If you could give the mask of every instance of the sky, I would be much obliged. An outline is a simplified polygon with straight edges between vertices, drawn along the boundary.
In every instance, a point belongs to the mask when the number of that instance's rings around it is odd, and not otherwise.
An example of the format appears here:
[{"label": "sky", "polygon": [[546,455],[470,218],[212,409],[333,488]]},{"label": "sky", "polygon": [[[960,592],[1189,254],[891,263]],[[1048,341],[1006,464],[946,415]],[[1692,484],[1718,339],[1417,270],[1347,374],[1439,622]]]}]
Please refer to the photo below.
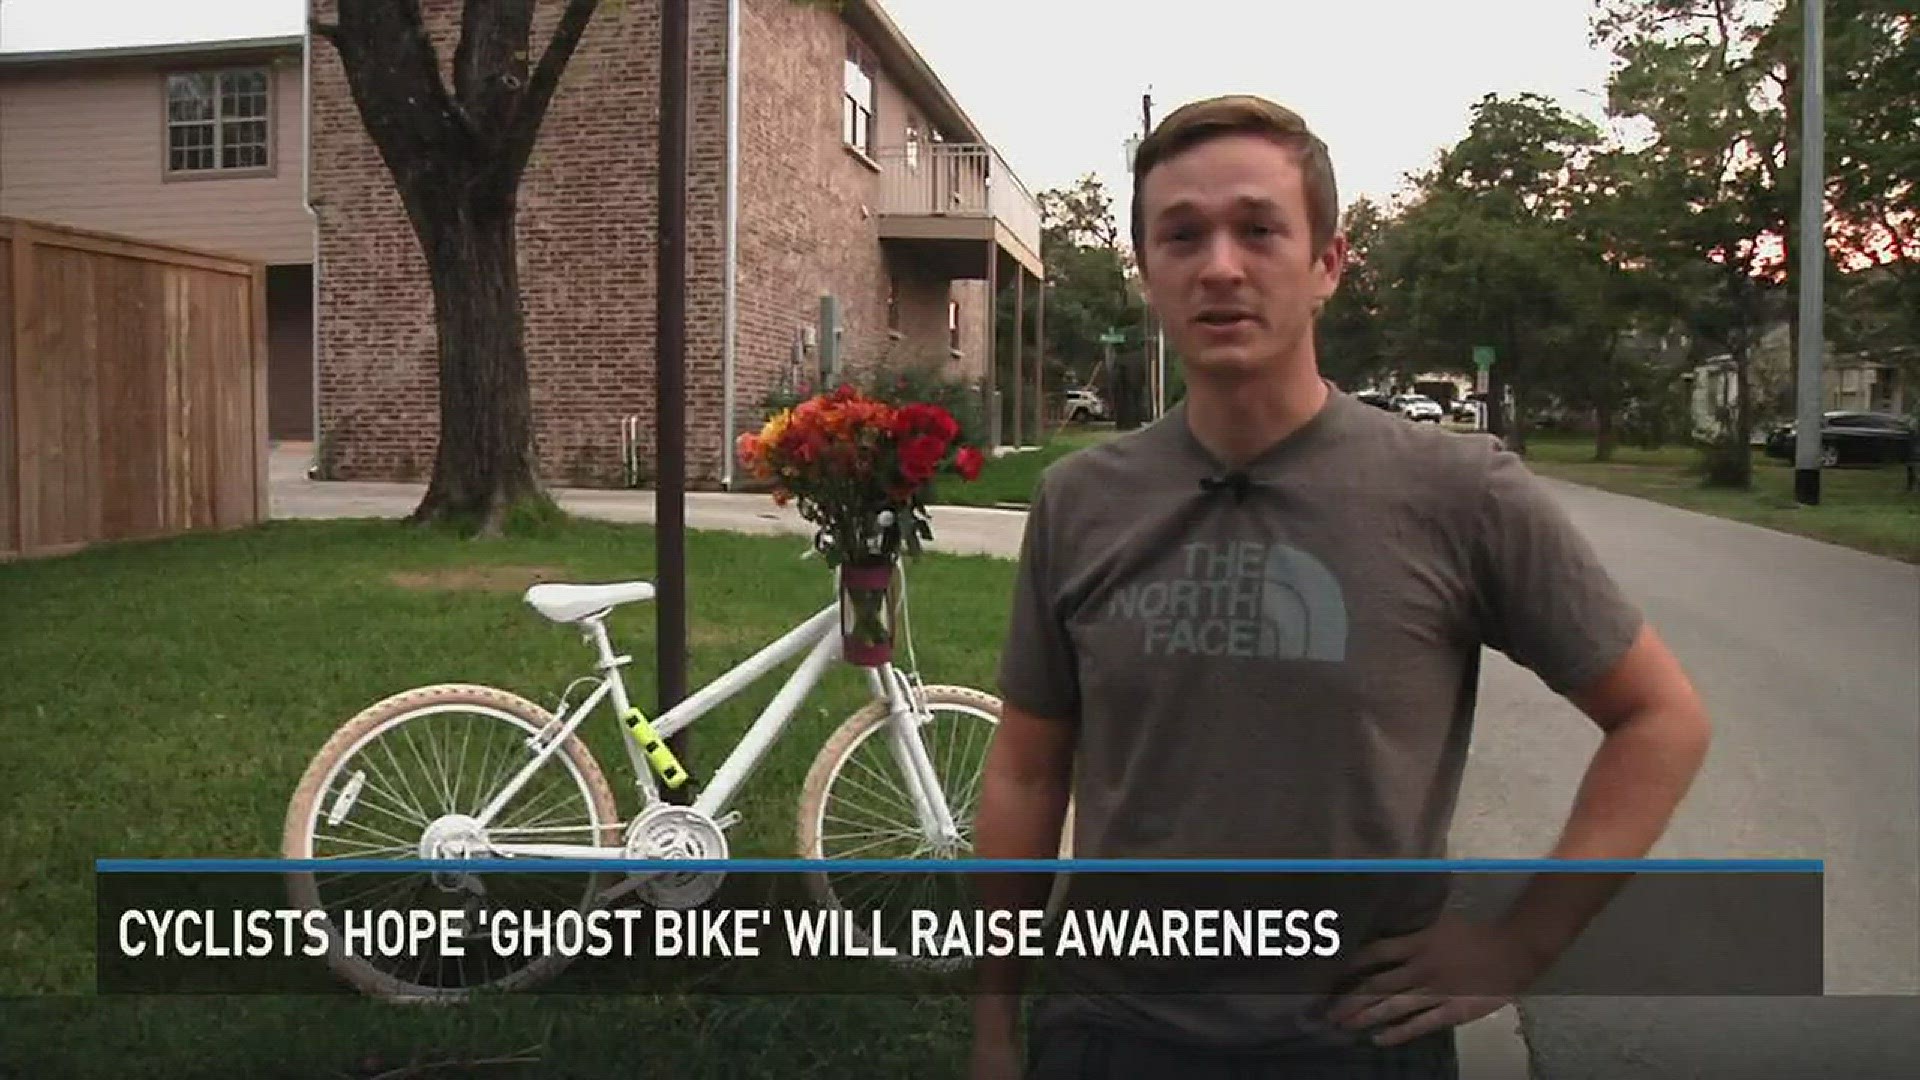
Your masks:
[{"label": "sky", "polygon": [[[1344,204],[1361,193],[1385,201],[1407,173],[1428,166],[1436,153],[1465,133],[1471,104],[1486,92],[1538,92],[1599,122],[1609,58],[1587,41],[1595,0],[1342,0],[881,0],[961,105],[1032,192],[1068,184],[1087,171],[1099,173],[1113,196],[1122,227],[1131,190],[1125,169],[1125,142],[1141,128],[1142,94],[1151,90],[1156,120],[1184,101],[1219,93],[1242,92],[1265,95],[1300,112],[1330,145]],[[33,51],[301,33],[306,0],[0,0],[0,51]]]}]

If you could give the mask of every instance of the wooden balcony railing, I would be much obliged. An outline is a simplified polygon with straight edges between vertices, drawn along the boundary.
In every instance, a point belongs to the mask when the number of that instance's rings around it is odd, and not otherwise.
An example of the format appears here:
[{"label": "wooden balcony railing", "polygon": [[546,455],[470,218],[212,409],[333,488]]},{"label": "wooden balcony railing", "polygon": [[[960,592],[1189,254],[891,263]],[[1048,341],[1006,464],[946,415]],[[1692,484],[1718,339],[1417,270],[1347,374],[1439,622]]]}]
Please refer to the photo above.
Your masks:
[{"label": "wooden balcony railing", "polygon": [[1037,258],[1041,247],[1041,217],[1039,204],[993,147],[979,144],[934,143],[920,145],[915,153],[899,147],[881,151],[876,157],[882,173],[880,213],[888,215],[981,218],[997,220]]}]

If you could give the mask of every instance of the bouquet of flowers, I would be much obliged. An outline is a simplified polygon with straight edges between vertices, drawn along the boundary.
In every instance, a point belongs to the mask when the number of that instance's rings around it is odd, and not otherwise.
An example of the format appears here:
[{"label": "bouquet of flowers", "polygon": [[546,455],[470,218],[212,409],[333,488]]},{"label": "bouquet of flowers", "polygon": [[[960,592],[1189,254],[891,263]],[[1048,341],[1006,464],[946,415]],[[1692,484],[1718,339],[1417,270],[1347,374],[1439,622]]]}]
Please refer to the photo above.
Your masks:
[{"label": "bouquet of flowers", "polygon": [[760,431],[743,434],[737,444],[738,459],[756,478],[772,482],[777,505],[797,502],[800,514],[815,526],[814,547],[841,576],[844,654],[852,663],[880,663],[890,658],[894,567],[901,554],[918,555],[932,531],[924,495],[936,476],[949,473],[970,481],[978,477],[985,457],[977,448],[959,443],[959,426],[952,415],[936,404],[912,403],[895,406],[843,386],[775,414]]}]

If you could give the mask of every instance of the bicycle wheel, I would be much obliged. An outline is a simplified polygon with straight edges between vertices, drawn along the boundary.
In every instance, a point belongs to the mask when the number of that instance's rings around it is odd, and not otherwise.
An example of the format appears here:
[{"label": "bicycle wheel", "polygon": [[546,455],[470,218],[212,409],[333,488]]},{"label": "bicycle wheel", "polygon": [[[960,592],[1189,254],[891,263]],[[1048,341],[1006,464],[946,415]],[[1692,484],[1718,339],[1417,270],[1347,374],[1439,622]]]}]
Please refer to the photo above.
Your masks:
[{"label": "bicycle wheel", "polygon": [[[528,743],[556,721],[545,709],[516,695],[483,685],[443,684],[404,691],[372,705],[338,729],[311,761],[287,809],[282,856],[291,859],[453,859],[490,857],[489,843],[620,844],[618,809],[601,769],[583,742],[571,736],[483,830],[475,819],[535,752]],[[290,891],[297,906],[327,911],[336,932],[328,963],[340,976],[369,995],[412,1000],[459,1000],[477,992],[519,989],[557,973],[568,960],[557,953],[544,958],[499,957],[467,940],[460,956],[423,955],[402,959],[347,955],[338,944],[345,911],[462,907],[473,933],[488,925],[480,909],[585,911],[598,891],[599,878],[590,878],[578,899],[579,875],[551,879],[532,874],[448,874],[404,871],[389,875],[303,873],[291,875]]]},{"label": "bicycle wheel", "polygon": [[[905,780],[885,732],[889,714],[887,702],[875,700],[851,716],[822,744],[803,786],[799,812],[799,854],[806,859],[942,859],[971,857],[974,820],[986,756],[1000,715],[999,699],[976,689],[954,686],[928,686],[922,691],[928,717],[918,729],[961,838],[958,848],[941,852],[927,842]],[[960,874],[929,873],[901,882],[894,876],[826,871],[807,875],[809,889],[822,905],[858,913],[883,911],[886,941],[901,951],[896,963],[940,970],[967,962],[908,955],[906,913],[915,908],[947,911],[965,905],[969,884]],[[1069,804],[1060,854],[1065,859],[1071,852],[1072,808]],[[1060,898],[1057,881],[1049,907]],[[856,928],[869,925],[864,916],[856,918]]]}]

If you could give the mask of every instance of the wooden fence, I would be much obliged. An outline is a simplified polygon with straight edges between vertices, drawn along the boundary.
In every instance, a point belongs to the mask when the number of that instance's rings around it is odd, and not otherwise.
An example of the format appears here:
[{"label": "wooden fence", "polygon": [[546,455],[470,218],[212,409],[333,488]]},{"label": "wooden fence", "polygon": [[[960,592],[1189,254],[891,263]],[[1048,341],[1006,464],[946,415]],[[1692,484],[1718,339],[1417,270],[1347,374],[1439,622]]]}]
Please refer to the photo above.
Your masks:
[{"label": "wooden fence", "polygon": [[268,516],[265,271],[261,264],[122,237],[0,217],[0,559],[60,554],[98,542],[254,525]]}]

